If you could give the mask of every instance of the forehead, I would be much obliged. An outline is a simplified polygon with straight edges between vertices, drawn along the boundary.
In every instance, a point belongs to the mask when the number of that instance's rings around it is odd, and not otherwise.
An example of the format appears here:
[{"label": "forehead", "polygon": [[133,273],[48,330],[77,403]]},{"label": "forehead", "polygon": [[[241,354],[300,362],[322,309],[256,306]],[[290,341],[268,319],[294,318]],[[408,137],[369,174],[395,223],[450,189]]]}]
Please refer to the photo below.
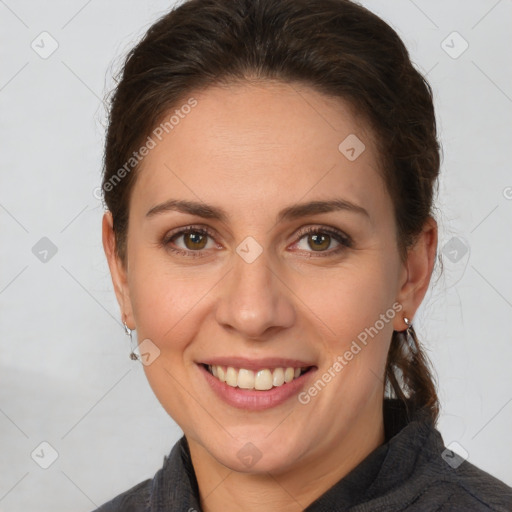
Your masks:
[{"label": "forehead", "polygon": [[390,203],[378,170],[379,160],[373,136],[367,126],[348,103],[322,94],[306,86],[271,82],[210,87],[192,94],[183,101],[184,106],[191,97],[196,101],[194,108],[181,108],[179,104],[163,120],[169,120],[174,112],[173,124],[161,125],[159,138],[152,136],[156,144],[142,161],[133,193],[133,207],[148,210],[157,203],[173,198],[185,198],[235,209],[268,212],[279,209],[284,205],[304,200],[329,199],[337,196],[364,206],[378,216],[378,207],[389,207]]}]

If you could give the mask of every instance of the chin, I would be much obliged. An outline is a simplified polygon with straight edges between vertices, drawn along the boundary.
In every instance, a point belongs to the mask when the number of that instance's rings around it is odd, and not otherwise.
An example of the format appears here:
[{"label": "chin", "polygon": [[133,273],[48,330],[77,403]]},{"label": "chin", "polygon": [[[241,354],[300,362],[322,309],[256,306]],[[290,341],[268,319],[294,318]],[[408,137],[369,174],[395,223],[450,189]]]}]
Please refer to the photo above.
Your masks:
[{"label": "chin", "polygon": [[228,437],[222,442],[215,442],[213,446],[203,444],[212,457],[231,470],[243,473],[258,474],[270,473],[275,474],[281,473],[287,470],[301,459],[306,449],[304,441],[300,439],[293,440],[287,435],[273,436],[266,433],[260,433],[260,435],[246,436],[237,439]]}]

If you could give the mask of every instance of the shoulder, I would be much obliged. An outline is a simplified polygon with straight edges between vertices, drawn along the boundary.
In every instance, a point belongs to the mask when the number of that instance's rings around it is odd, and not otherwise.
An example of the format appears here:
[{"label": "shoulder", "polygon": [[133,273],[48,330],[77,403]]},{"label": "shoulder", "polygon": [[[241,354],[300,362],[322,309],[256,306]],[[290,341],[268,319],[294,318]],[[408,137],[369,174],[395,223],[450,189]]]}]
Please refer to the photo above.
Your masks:
[{"label": "shoulder", "polygon": [[416,512],[430,511],[441,512],[491,511],[496,512],[512,512],[512,488],[500,480],[470,462],[445,446],[442,435],[428,416],[418,411],[413,420],[408,422],[404,427],[392,429],[394,434],[387,443],[388,452],[381,469],[380,474],[372,486],[375,505],[384,506],[380,510],[386,510]]},{"label": "shoulder", "polygon": [[508,512],[512,511],[512,488],[503,482],[444,447],[440,457],[437,452],[424,467],[423,478],[420,478],[425,486],[418,492],[416,499],[422,503],[421,508],[432,503],[435,507],[436,512],[482,511]]},{"label": "shoulder", "polygon": [[466,460],[455,472],[446,484],[451,492],[450,497],[440,511],[444,512],[462,510],[461,506],[465,505],[465,510],[488,510],[504,512],[510,512],[512,509],[512,488],[483,470],[470,463]]},{"label": "shoulder", "polygon": [[152,479],[148,479],[134,486],[98,508],[93,512],[144,512],[149,509],[151,497]]}]

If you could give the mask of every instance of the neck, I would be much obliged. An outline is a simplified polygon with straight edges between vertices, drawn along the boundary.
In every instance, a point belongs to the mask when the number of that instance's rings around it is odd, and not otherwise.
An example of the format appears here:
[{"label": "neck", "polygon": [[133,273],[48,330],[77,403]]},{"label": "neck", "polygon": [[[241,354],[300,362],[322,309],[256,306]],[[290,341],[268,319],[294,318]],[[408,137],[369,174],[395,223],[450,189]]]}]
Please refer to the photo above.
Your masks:
[{"label": "neck", "polygon": [[206,512],[227,512],[243,510],[247,512],[275,511],[294,512],[302,511],[353,469],[385,440],[382,407],[382,399],[379,403],[364,411],[342,438],[334,438],[320,449],[310,454],[285,472],[269,472],[257,474],[235,472],[215,460],[204,447],[192,440],[188,440],[192,460],[199,488],[202,509]]}]

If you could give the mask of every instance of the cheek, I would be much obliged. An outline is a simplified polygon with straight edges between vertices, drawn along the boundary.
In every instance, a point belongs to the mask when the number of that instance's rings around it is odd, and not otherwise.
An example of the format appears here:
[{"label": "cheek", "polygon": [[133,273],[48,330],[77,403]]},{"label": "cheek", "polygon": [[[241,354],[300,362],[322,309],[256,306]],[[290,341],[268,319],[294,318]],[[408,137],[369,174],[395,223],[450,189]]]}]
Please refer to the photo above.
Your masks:
[{"label": "cheek", "polygon": [[374,324],[381,314],[391,307],[394,299],[393,291],[396,287],[392,277],[392,272],[378,261],[373,262],[367,259],[351,266],[344,267],[335,272],[315,280],[315,286],[309,286],[309,299],[312,309],[319,312],[319,316],[326,321],[335,333],[350,332],[354,329],[363,329]]},{"label": "cheek", "polygon": [[[317,286],[309,287],[309,299],[305,302],[317,316],[316,320],[310,315],[317,329],[321,331],[324,339],[323,362],[326,367],[330,367],[335,361],[342,361],[346,384],[353,380],[361,383],[367,381],[373,375],[380,375],[385,365],[393,328],[393,318],[398,314],[393,307],[395,299],[393,292],[397,283],[393,283],[393,271],[379,260],[373,261],[369,258],[350,267],[346,267],[335,273],[315,281]],[[306,296],[306,288],[302,289],[298,296]]]},{"label": "cheek", "polygon": [[166,349],[166,344],[170,339],[178,343],[183,337],[184,329],[192,327],[189,318],[194,313],[194,308],[200,301],[205,292],[203,284],[195,281],[185,282],[170,277],[163,274],[157,275],[156,273],[145,276],[139,275],[131,291],[133,291],[132,302],[137,329],[139,335],[149,338],[163,350]]},{"label": "cheek", "polygon": [[157,345],[165,359],[172,363],[183,359],[183,353],[191,342],[200,338],[199,333],[205,315],[217,286],[221,285],[218,280],[227,270],[209,270],[198,267],[191,269],[169,264],[162,255],[153,251],[142,251],[132,258],[130,289],[130,296],[139,340],[148,338]]},{"label": "cheek", "polygon": [[185,430],[193,431],[193,424],[201,419],[201,410],[197,411],[197,401],[189,399],[194,394],[189,388],[193,363],[188,350],[195,340],[200,339],[201,318],[205,313],[204,309],[208,302],[208,294],[218,279],[218,274],[209,279],[198,275],[188,278],[183,278],[184,272],[170,271],[163,265],[149,262],[149,257],[145,264],[133,268],[133,280],[130,284],[130,290],[138,340],[150,339],[159,349],[159,355],[152,363],[143,367],[147,379],[155,395],[169,415]]}]

